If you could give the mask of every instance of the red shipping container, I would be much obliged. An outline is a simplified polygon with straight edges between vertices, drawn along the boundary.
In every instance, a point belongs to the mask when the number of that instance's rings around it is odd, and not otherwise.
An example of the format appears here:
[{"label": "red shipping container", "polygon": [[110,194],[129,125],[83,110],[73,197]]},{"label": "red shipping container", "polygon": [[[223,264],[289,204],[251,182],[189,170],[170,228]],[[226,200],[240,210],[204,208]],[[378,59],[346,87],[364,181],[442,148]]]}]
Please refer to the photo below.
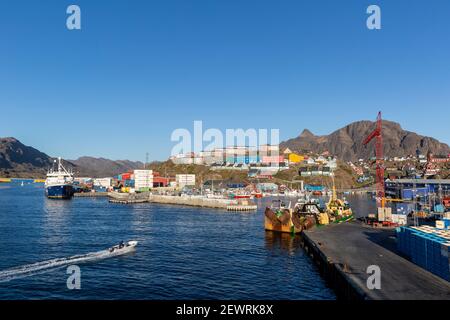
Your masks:
[{"label": "red shipping container", "polygon": [[122,180],[130,180],[131,178],[131,174],[129,173],[123,173],[122,176]]}]

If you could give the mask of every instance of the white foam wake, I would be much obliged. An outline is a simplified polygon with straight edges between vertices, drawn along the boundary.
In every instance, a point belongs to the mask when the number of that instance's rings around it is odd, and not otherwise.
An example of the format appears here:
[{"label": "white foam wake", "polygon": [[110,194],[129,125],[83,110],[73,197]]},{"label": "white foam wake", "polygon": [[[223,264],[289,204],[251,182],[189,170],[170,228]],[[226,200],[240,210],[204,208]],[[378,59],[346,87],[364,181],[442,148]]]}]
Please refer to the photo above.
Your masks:
[{"label": "white foam wake", "polygon": [[108,250],[103,250],[96,252],[89,253],[82,255],[76,255],[71,257],[63,258],[58,258],[49,260],[7,269],[0,272],[0,282],[10,281],[19,278],[21,278],[41,273],[69,265],[78,264],[95,261],[112,257],[124,254],[132,251],[135,248],[131,248],[128,250],[124,250],[111,252]]}]

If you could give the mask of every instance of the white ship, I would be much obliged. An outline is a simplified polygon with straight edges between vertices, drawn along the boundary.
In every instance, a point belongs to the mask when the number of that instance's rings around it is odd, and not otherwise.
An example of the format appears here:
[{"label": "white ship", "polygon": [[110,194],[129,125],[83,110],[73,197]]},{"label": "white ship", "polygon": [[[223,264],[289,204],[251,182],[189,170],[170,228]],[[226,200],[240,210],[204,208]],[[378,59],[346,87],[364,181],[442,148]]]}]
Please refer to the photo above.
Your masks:
[{"label": "white ship", "polygon": [[73,195],[73,173],[65,169],[61,162],[61,157],[58,157],[58,160],[54,160],[54,163],[57,163],[57,167],[56,171],[53,166],[47,173],[47,178],[45,182],[45,190],[47,198],[62,199],[70,199]]}]

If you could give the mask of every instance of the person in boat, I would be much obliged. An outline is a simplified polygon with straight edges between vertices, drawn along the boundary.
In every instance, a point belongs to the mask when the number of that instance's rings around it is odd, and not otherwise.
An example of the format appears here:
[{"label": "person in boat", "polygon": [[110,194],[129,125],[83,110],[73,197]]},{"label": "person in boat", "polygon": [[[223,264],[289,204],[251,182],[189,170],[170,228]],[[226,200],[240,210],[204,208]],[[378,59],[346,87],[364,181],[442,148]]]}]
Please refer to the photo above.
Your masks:
[{"label": "person in boat", "polygon": [[121,249],[125,246],[124,241],[121,241],[119,244],[119,249]]}]

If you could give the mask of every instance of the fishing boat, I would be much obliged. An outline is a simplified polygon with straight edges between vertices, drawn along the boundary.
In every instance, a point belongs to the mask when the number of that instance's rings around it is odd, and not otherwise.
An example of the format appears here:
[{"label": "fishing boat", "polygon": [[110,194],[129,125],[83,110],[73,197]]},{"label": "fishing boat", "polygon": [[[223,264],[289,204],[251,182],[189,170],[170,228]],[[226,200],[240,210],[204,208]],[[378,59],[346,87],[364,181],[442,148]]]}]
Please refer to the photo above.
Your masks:
[{"label": "fishing boat", "polygon": [[288,206],[281,200],[275,198],[272,202],[270,207],[266,207],[265,212],[265,229],[270,231],[274,231],[292,233],[300,233],[302,230],[295,227],[292,220],[293,210]]},{"label": "fishing boat", "polygon": [[311,200],[305,201],[299,201],[294,208],[293,223],[297,229],[307,230],[318,224],[319,225],[325,225],[329,224],[329,216],[319,205],[317,201]]},{"label": "fishing boat", "polygon": [[238,191],[236,192],[230,192],[229,194],[229,198],[234,199],[251,199],[253,197],[252,194],[245,191]]},{"label": "fishing boat", "polygon": [[344,200],[338,198],[335,186],[334,179],[333,177],[333,184],[332,195],[329,201],[326,206],[326,212],[330,215],[330,220],[334,222],[345,221],[353,219],[353,213],[350,207],[348,202],[344,199]]},{"label": "fishing boat", "polygon": [[60,156],[57,161],[55,159],[54,164],[57,163],[57,170],[53,167],[48,171],[46,180],[45,181],[45,192],[47,197],[53,199],[70,199],[73,195],[74,191],[73,184],[73,173],[65,169],[61,162]]},{"label": "fishing boat", "polygon": [[279,200],[273,200],[271,207],[267,207],[265,213],[265,229],[267,230],[292,233],[299,233],[305,230],[307,230],[318,224],[323,225],[329,224],[329,215],[321,209],[317,201],[306,199],[308,198],[300,198],[293,209],[285,205],[283,201]]}]

